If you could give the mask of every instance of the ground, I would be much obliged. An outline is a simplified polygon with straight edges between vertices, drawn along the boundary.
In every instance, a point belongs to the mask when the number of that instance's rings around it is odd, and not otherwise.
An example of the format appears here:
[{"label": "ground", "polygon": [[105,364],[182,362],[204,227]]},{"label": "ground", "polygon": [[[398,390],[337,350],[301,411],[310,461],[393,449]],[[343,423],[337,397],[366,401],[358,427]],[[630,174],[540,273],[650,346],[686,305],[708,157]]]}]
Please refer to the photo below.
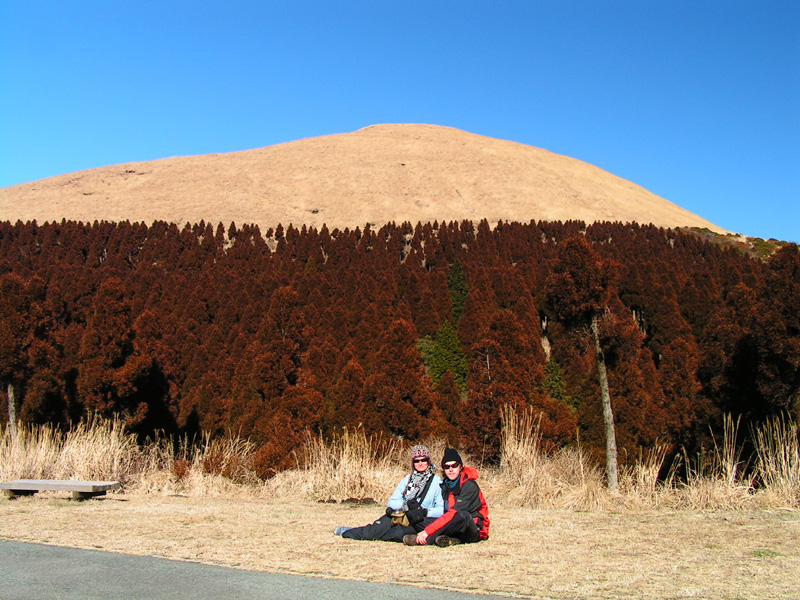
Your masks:
[{"label": "ground", "polygon": [[344,540],[331,533],[336,525],[362,525],[381,515],[382,507],[304,502],[290,503],[253,499],[114,494],[81,503],[55,493],[0,501],[0,538],[198,561],[247,569],[438,587],[534,598],[577,599],[623,598],[650,599],[701,598],[728,599],[742,598],[781,599],[796,597],[800,588],[800,510],[700,511],[667,510],[574,512],[505,508],[493,508],[490,540],[481,543],[443,549],[436,547],[407,547],[400,544]]}]

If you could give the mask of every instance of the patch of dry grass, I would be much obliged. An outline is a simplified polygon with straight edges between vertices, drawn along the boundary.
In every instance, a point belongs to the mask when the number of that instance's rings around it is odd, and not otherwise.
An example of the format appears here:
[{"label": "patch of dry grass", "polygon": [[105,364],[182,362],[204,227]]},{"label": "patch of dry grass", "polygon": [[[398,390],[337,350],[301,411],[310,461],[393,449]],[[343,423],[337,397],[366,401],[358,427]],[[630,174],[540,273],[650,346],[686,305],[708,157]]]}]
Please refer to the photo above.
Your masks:
[{"label": "patch of dry grass", "polygon": [[511,505],[542,509],[547,508],[561,508],[571,510],[589,510],[607,505],[603,473],[591,462],[579,446],[559,449],[553,454],[543,454],[540,443],[539,415],[531,411],[518,414],[507,405],[502,412],[501,462],[499,468],[486,472],[483,486]]},{"label": "patch of dry grass", "polygon": [[789,419],[784,417],[775,417],[753,431],[751,436],[755,444],[757,459],[757,469],[767,491],[779,497],[782,503],[790,504],[800,498],[800,435],[798,435],[798,426]]},{"label": "patch of dry grass", "polygon": [[18,478],[51,479],[111,479],[126,481],[135,473],[145,470],[151,470],[160,466],[152,463],[154,447],[139,448],[133,435],[125,433],[119,420],[106,420],[94,417],[79,423],[65,434],[50,426],[18,426],[16,438],[12,439],[10,429],[4,429],[0,438],[0,477],[5,480]]},{"label": "patch of dry grass", "polygon": [[37,426],[18,426],[14,440],[8,427],[0,432],[0,480],[22,479],[119,480],[125,490],[139,493],[213,495],[248,493],[247,488],[258,489],[261,483],[249,465],[255,448],[251,442],[235,437],[212,439],[206,435],[197,446],[181,440],[175,450],[172,440],[159,437],[139,446],[135,435],[126,432],[118,419],[103,419],[92,415],[64,433],[49,425]]},{"label": "patch of dry grass", "polygon": [[[250,467],[255,445],[241,438],[205,438],[195,445],[158,438],[140,446],[118,421],[90,418],[64,434],[50,427],[19,427],[15,442],[6,429],[0,437],[0,479],[27,478],[74,479],[119,479],[125,491],[140,494],[258,497],[272,499],[302,499],[321,502],[373,499],[382,505],[398,480],[409,470],[407,448],[397,439],[365,435],[363,431],[345,431],[328,439],[310,434],[293,470],[283,472],[264,482],[259,480]],[[658,481],[666,450],[658,446],[621,472],[618,493],[608,493],[601,469],[586,456],[579,444],[547,454],[541,450],[538,416],[532,412],[518,413],[505,409],[502,415],[503,432],[500,466],[481,468],[481,485],[496,505],[537,509],[582,510],[617,509],[746,509],[755,507],[800,508],[800,449],[797,426],[787,419],[776,419],[751,432],[757,458],[753,467],[745,471],[737,444],[738,424],[728,418],[721,446],[695,457],[683,456],[684,480],[675,478],[676,464],[666,481]],[[434,459],[444,451],[444,441],[428,440]]]},{"label": "patch of dry grass", "polygon": [[632,599],[725,598],[781,599],[795,597],[800,585],[800,512],[793,510],[682,511],[678,510],[597,511],[541,510],[503,505],[498,497],[488,496],[493,527],[489,541],[445,549],[348,540],[332,535],[334,526],[366,524],[383,511],[381,507],[241,497],[191,497],[128,494],[78,503],[51,495],[0,502],[0,538],[205,562],[246,569],[492,592],[532,598],[569,599],[626,598]]},{"label": "patch of dry grass", "polygon": [[287,491],[296,497],[298,491],[303,497],[325,502],[339,502],[352,499],[376,499],[382,503],[387,489],[392,490],[404,473],[397,458],[403,447],[398,440],[376,436],[367,436],[361,429],[353,431],[345,430],[328,440],[308,434],[304,448],[299,456],[297,469],[280,473],[266,484],[265,489],[270,495],[287,497]]}]

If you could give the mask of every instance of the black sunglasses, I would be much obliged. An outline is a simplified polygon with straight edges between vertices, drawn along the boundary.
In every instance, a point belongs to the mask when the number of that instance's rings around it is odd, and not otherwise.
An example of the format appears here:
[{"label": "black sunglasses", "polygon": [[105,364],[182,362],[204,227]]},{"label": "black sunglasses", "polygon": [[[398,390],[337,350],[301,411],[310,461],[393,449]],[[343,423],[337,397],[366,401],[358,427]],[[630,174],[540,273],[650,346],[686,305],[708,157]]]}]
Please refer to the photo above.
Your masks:
[{"label": "black sunglasses", "polygon": [[429,459],[425,458],[417,458],[412,461],[414,464],[419,463],[428,463],[429,461]]},{"label": "black sunglasses", "polygon": [[460,463],[454,462],[451,463],[443,464],[443,469],[447,470],[448,469],[454,469],[458,467]]}]

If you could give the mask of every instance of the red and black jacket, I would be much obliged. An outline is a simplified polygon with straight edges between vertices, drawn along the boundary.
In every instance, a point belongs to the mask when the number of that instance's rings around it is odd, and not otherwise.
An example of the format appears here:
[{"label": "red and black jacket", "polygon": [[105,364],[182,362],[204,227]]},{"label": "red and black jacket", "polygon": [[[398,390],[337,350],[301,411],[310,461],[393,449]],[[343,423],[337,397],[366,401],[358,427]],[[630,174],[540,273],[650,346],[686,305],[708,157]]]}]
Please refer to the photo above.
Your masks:
[{"label": "red and black jacket", "polygon": [[488,514],[488,507],[478,484],[477,483],[478,473],[473,467],[463,467],[458,482],[454,488],[448,487],[446,480],[442,482],[441,487],[445,505],[445,513],[424,529],[430,535],[434,534],[451,521],[457,512],[463,510],[468,512],[473,518],[479,530],[480,540],[488,539],[490,521]]}]

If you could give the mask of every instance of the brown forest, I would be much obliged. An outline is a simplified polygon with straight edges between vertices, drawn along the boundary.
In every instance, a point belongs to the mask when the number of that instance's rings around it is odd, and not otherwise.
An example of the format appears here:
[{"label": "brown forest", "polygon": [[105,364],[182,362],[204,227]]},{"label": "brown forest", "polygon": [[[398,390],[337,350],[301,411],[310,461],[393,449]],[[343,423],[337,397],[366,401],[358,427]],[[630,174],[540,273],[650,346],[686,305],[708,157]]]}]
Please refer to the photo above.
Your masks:
[{"label": "brown forest", "polygon": [[780,413],[798,419],[800,380],[800,251],[791,243],[763,262],[711,243],[690,232],[616,223],[499,223],[493,230],[486,221],[391,225],[340,230],[282,227],[262,233],[256,226],[144,224],[96,223],[0,223],[0,380],[3,408],[23,422],[68,424],[89,413],[121,416],[129,428],[144,437],[155,432],[247,436],[258,445],[257,469],[263,476],[293,465],[293,453],[308,431],[327,435],[346,427],[412,440],[439,435],[488,462],[497,459],[502,405],[541,410],[544,441],[551,449],[577,441],[602,457],[604,440],[599,383],[582,291],[595,290],[601,346],[606,361],[621,461],[632,460],[659,442],[693,453],[711,445],[726,413],[753,425]]}]

